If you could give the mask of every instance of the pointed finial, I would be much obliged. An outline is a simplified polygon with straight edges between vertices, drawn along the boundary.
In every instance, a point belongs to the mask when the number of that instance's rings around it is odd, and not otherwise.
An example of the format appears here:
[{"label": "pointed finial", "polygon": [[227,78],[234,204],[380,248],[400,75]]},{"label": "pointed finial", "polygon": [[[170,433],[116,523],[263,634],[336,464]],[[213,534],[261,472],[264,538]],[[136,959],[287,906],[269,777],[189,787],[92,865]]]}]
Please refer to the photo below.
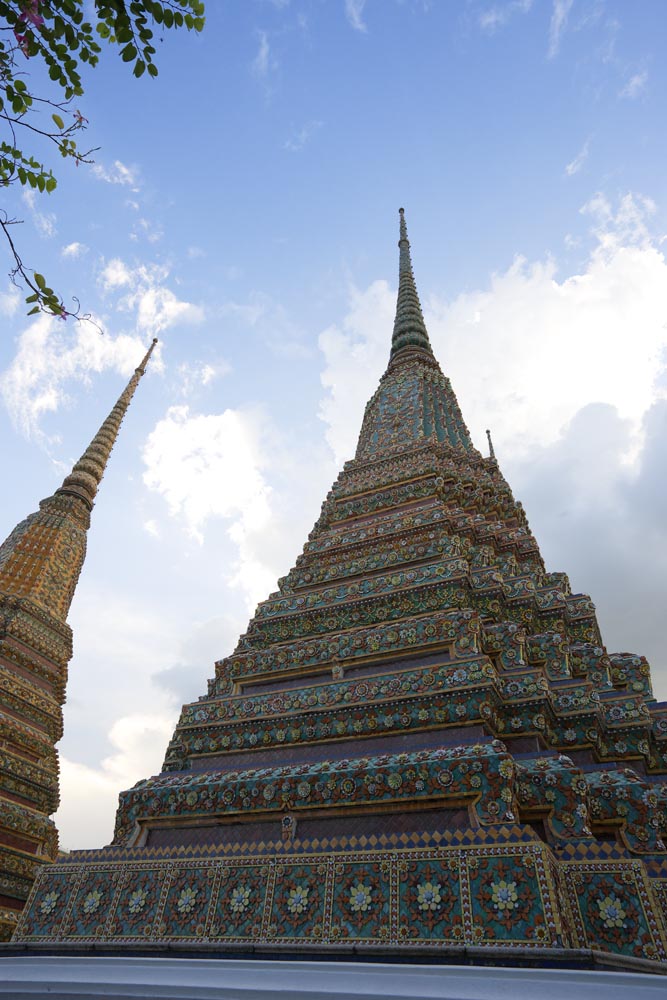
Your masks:
[{"label": "pointed finial", "polygon": [[154,338],[148,350],[132,376],[123,392],[81,458],[74,466],[71,473],[65,478],[57,493],[77,496],[91,509],[111,451],[116,441],[121,424],[140,379],[143,375],[152,353],[158,341]]},{"label": "pointed finial", "polygon": [[420,348],[433,355],[419,300],[413,275],[404,209],[399,208],[400,221],[399,256],[399,285],[390,359],[403,348]]},{"label": "pointed finial", "polygon": [[496,461],[496,458],[491,437],[491,433],[489,429],[487,429],[486,432],[487,437],[489,446],[489,455],[492,460]]}]

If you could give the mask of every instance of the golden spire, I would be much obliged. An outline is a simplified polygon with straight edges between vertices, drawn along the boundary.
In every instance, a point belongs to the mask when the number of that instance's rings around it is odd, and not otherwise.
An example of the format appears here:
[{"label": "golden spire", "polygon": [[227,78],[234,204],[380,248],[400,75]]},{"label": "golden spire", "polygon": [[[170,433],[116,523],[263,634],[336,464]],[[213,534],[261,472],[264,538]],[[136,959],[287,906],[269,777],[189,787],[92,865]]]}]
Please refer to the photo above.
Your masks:
[{"label": "golden spire", "polygon": [[94,500],[113,446],[117,438],[120,426],[139,382],[157,342],[155,337],[140,364],[135,370],[128,384],[88,447],[56,493],[78,496],[92,510]]},{"label": "golden spire", "polygon": [[153,340],[152,344],[107,418],[82,456],[56,492],[41,502],[37,511],[18,524],[0,547],[0,605],[5,598],[27,599],[36,603],[60,621],[65,622],[84,561],[86,550],[86,536],[95,497],[124,416],[157,341]]}]

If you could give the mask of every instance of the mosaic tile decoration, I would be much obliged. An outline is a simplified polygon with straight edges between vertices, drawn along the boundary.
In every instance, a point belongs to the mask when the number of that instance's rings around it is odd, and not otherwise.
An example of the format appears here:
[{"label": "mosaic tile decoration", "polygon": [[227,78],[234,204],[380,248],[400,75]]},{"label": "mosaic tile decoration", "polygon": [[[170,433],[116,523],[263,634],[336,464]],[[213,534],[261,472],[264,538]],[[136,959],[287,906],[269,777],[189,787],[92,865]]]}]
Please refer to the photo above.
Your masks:
[{"label": "mosaic tile decoration", "polygon": [[256,942],[322,944],[332,943],[497,944],[512,946],[565,947],[548,855],[545,847],[534,843],[492,847],[359,852],[355,854],[296,855],[260,860],[250,858],[109,864],[63,865],[44,869],[20,925],[18,940],[67,941],[199,940],[233,944]]}]

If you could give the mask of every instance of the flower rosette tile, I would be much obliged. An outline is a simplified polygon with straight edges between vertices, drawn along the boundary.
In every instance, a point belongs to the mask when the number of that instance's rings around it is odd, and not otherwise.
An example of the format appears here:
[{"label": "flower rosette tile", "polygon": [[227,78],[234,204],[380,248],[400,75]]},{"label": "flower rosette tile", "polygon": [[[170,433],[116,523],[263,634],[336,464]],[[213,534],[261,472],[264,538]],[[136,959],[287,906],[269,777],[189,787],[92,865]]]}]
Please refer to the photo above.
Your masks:
[{"label": "flower rosette tile", "polygon": [[221,882],[210,928],[210,938],[256,939],[260,936],[270,870],[268,865],[228,866],[221,871]]},{"label": "flower rosette tile", "polygon": [[337,940],[364,939],[385,941],[389,935],[390,906],[389,867],[388,862],[379,861],[371,864],[336,863],[334,869],[334,883],[331,922],[331,937]]},{"label": "flower rosette tile", "polygon": [[71,874],[67,872],[53,872],[47,868],[39,879],[37,890],[31,898],[29,905],[23,912],[19,925],[21,937],[49,937],[58,935],[71,893]]},{"label": "flower rosette tile", "polygon": [[527,944],[551,944],[551,937],[546,924],[544,910],[535,863],[530,856],[515,855],[496,857],[472,857],[468,859],[468,871],[469,887],[475,924],[474,935],[477,941],[508,942]]},{"label": "flower rosette tile", "polygon": [[326,865],[322,863],[298,865],[280,864],[275,867],[276,874],[268,934],[273,939],[288,938],[321,939],[323,935],[323,926]]},{"label": "flower rosette tile", "polygon": [[588,946],[644,958],[665,958],[662,948],[658,951],[657,943],[647,922],[640,896],[641,890],[636,877],[632,871],[604,872],[587,872],[576,877],[575,884],[579,909],[583,922]]},{"label": "flower rosette tile", "polygon": [[117,903],[110,932],[115,935],[131,937],[144,937],[152,933],[154,920],[156,916],[166,873],[157,869],[142,869],[128,872]]},{"label": "flower rosette tile", "polygon": [[399,879],[399,935],[401,939],[431,940],[436,939],[446,943],[461,943],[463,939],[463,927],[459,871],[460,859],[452,857],[439,860],[416,861],[401,860],[398,865]]},{"label": "flower rosette tile", "polygon": [[160,938],[203,937],[205,930],[206,920],[214,882],[215,869],[211,866],[200,868],[188,868],[176,871],[170,884],[164,909],[157,932]]},{"label": "flower rosette tile", "polygon": [[78,888],[65,930],[68,937],[78,937],[101,936],[104,932],[104,928],[114,896],[120,873],[116,871],[92,872],[86,874]]}]

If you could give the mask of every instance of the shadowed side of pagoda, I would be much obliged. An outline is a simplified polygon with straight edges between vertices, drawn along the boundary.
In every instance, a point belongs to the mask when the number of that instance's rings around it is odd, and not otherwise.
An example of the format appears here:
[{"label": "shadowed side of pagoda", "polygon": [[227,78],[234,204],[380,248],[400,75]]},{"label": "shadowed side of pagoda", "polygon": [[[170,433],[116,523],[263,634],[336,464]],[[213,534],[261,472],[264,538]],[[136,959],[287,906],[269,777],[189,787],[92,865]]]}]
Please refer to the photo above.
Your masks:
[{"label": "shadowed side of pagoda", "polygon": [[265,948],[348,946],[396,949],[477,945],[535,949],[593,948],[666,962],[667,865],[664,846],[667,756],[667,711],[652,698],[649,666],[642,657],[605,651],[590,597],[571,594],[566,575],[546,572],[536,540],[494,457],[484,458],[473,445],[452,388],[433,355],[414,283],[404,219],[401,212],[399,295],[389,365],[365,411],[356,457],[341,470],[296,565],[257,611],[233,654],[218,664],[207,695],[184,708],[160,774],[121,794],[112,846],[82,853],[44,873],[22,920],[18,941],[185,941]]}]

